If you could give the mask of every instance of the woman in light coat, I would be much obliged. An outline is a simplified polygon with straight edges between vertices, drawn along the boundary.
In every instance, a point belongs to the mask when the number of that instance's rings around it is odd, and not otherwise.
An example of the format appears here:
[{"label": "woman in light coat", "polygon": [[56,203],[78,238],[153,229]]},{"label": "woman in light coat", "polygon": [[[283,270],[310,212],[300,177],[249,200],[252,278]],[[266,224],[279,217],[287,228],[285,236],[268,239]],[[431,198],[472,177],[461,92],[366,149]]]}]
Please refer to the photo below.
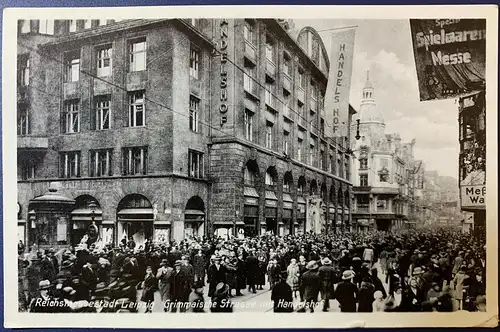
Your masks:
[{"label": "woman in light coat", "polygon": [[297,298],[297,292],[299,289],[300,283],[299,281],[300,271],[299,267],[295,258],[292,258],[290,263],[288,267],[287,268],[287,276],[286,281],[287,283],[291,288],[294,298]]},{"label": "woman in light coat", "polygon": [[458,273],[455,276],[453,280],[453,284],[455,285],[455,298],[458,302],[459,310],[462,310],[463,306],[464,290],[464,281],[470,277],[465,273],[464,268],[464,266],[460,266]]}]

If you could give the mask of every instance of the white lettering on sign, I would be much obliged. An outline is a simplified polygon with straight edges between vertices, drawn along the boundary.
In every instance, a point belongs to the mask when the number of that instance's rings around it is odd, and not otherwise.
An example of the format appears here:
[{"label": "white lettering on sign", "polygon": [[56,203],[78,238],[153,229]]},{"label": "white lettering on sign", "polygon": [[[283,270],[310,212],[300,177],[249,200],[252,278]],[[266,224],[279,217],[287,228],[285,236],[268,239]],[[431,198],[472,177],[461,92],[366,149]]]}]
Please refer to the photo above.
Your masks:
[{"label": "white lettering on sign", "polygon": [[228,51],[227,53],[228,43],[227,39],[228,37],[228,31],[229,23],[225,18],[220,21],[220,44],[219,48],[220,54],[220,99],[219,111],[221,115],[221,126],[227,122],[227,116],[226,114],[228,110],[227,101],[228,90],[227,89],[228,85],[227,82],[228,78],[228,74],[226,70],[227,59]]},{"label": "white lettering on sign", "polygon": [[486,186],[461,186],[461,199],[462,207],[480,207],[485,205]]}]

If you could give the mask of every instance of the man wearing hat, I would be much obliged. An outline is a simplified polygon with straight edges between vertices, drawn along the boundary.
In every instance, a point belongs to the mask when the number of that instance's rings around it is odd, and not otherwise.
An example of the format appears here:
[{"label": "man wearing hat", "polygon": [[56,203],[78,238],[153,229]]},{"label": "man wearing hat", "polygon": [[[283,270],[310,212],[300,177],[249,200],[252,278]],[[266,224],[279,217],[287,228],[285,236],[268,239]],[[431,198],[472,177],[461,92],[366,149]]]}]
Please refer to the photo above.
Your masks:
[{"label": "man wearing hat", "polygon": [[48,313],[55,312],[54,309],[55,302],[54,298],[49,295],[49,291],[51,287],[51,282],[48,280],[43,280],[39,282],[38,292],[39,290],[39,295],[33,298],[30,304],[30,312],[39,313]]},{"label": "man wearing hat", "polygon": [[176,270],[173,272],[171,286],[171,311],[176,312],[179,305],[182,312],[185,308],[184,304],[187,300],[186,294],[187,292],[187,278],[185,272],[182,268],[183,264],[181,260],[177,260],[174,265]]},{"label": "man wearing hat", "polygon": [[358,292],[358,288],[352,281],[355,276],[354,272],[351,270],[345,270],[342,275],[342,280],[337,286],[335,293],[335,297],[338,301],[340,305],[341,312],[356,312],[356,296]]},{"label": "man wearing hat", "polygon": [[210,308],[211,312],[233,312],[233,304],[231,303],[229,293],[230,289],[228,285],[220,281],[216,286],[212,295],[212,304]]},{"label": "man wearing hat", "polygon": [[318,272],[321,280],[321,290],[322,300],[324,301],[323,306],[323,311],[325,312],[329,310],[330,306],[330,300],[333,296],[334,288],[334,284],[336,276],[336,272],[332,265],[332,261],[327,256],[323,260],[323,265],[319,268]]},{"label": "man wearing hat", "polygon": [[160,267],[157,272],[156,277],[158,280],[158,285],[162,303],[166,303],[167,300],[170,300],[170,290],[172,279],[174,273],[174,269],[168,266],[168,260],[163,258],[160,263]]},{"label": "man wearing hat", "polygon": [[304,290],[304,297],[305,301],[304,306],[299,312],[305,312],[308,308],[312,314],[314,312],[314,308],[318,300],[319,293],[321,286],[321,279],[318,272],[319,264],[315,261],[310,261],[306,266],[307,271],[302,277],[301,283]]},{"label": "man wearing hat", "polygon": [[216,286],[220,283],[226,283],[226,273],[228,273],[228,269],[221,262],[222,258],[220,256],[216,256],[213,261],[215,262],[210,266],[208,270],[209,285],[209,289],[208,296],[213,297],[215,290]]}]

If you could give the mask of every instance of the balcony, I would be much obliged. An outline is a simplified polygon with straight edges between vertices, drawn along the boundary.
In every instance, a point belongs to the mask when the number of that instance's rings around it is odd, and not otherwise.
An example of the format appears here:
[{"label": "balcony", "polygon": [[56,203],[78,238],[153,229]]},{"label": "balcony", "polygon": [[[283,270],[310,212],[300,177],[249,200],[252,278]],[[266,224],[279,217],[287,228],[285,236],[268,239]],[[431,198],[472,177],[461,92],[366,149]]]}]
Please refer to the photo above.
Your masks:
[{"label": "balcony", "polygon": [[317,101],[313,98],[311,97],[309,105],[310,105],[309,109],[311,113],[315,113],[314,114],[317,112]]},{"label": "balcony", "polygon": [[270,80],[274,82],[276,77],[276,66],[271,60],[267,59],[266,63],[265,74],[266,72],[266,77],[270,79]]},{"label": "balcony", "polygon": [[301,115],[299,115],[298,118],[298,123],[303,129],[304,127],[304,131],[307,127],[307,121],[305,117]]},{"label": "balcony", "polygon": [[258,86],[254,80],[251,76],[245,73],[244,74],[244,90],[247,94],[249,96],[253,99],[257,100],[259,99],[258,94]]},{"label": "balcony", "polygon": [[283,79],[283,89],[284,89],[289,93],[293,92],[292,91],[292,81],[290,77],[285,73],[284,72]]},{"label": "balcony", "polygon": [[303,88],[302,87],[298,87],[297,90],[297,98],[299,102],[303,105],[305,102],[305,92]]},{"label": "balcony", "polygon": [[33,151],[46,151],[48,148],[48,138],[46,137],[23,136],[18,136],[17,139],[17,146],[18,150],[25,151],[30,153]]},{"label": "balcony", "polygon": [[352,191],[355,193],[370,193],[372,188],[371,186],[353,186]]},{"label": "balcony", "polygon": [[255,46],[250,43],[250,42],[245,40],[245,45],[244,54],[246,58],[255,64],[256,62],[256,50]]}]

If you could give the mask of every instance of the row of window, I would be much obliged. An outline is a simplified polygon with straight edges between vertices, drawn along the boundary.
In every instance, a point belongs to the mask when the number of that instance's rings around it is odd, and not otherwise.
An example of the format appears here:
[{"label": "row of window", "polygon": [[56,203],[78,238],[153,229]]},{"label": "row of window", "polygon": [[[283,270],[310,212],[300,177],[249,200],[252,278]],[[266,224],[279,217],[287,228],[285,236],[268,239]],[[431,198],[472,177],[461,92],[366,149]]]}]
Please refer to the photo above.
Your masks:
[{"label": "row of window", "polygon": [[[54,35],[55,31],[55,20],[49,20],[22,20],[20,27],[20,32],[23,34],[33,32],[50,35]],[[86,19],[84,20],[67,20],[65,28],[66,32],[74,32],[93,28],[94,27],[107,25],[111,22],[118,22],[122,19],[106,20],[92,20]],[[38,29],[35,28],[38,23]]]},{"label": "row of window", "polygon": [[[128,147],[122,149],[122,175],[144,175],[148,174],[147,160],[148,160],[148,147]],[[89,150],[89,177],[104,177],[113,175],[113,149]],[[81,151],[71,151],[67,152],[61,152],[59,156],[59,176],[62,178],[72,178],[81,176]],[[204,166],[203,153],[189,149],[188,156],[188,176],[195,178],[204,178]],[[21,176],[23,180],[32,179],[36,177],[36,164],[30,160],[22,164]]]},{"label": "row of window", "polygon": [[[112,128],[112,107],[110,95],[95,96],[94,107],[91,113],[91,130],[107,130]],[[128,92],[128,118],[127,127],[140,127],[146,125],[145,94],[144,90]],[[65,101],[61,118],[61,133],[77,133],[81,131],[81,117],[80,100],[75,99]],[[189,129],[194,132],[199,132],[200,128],[199,123],[200,100],[194,96],[190,96],[189,103]],[[27,135],[31,134],[30,123],[30,114],[29,109],[20,109],[18,116],[18,135]]]},{"label": "row of window", "polygon": [[[146,70],[147,64],[146,60],[147,56],[147,47],[145,38],[137,38],[129,41],[128,46],[128,66],[129,72],[133,72]],[[96,75],[99,77],[108,77],[112,75],[113,49],[111,44],[97,46],[95,49],[95,59]],[[81,50],[73,50],[64,53],[64,82],[76,82],[80,80],[81,64]],[[20,86],[24,86],[29,85],[30,71],[30,61],[28,57],[23,56],[19,58],[19,72],[18,74]],[[194,79],[199,79],[200,61],[200,51],[193,46],[190,51],[190,57],[189,62],[190,74]]]}]

